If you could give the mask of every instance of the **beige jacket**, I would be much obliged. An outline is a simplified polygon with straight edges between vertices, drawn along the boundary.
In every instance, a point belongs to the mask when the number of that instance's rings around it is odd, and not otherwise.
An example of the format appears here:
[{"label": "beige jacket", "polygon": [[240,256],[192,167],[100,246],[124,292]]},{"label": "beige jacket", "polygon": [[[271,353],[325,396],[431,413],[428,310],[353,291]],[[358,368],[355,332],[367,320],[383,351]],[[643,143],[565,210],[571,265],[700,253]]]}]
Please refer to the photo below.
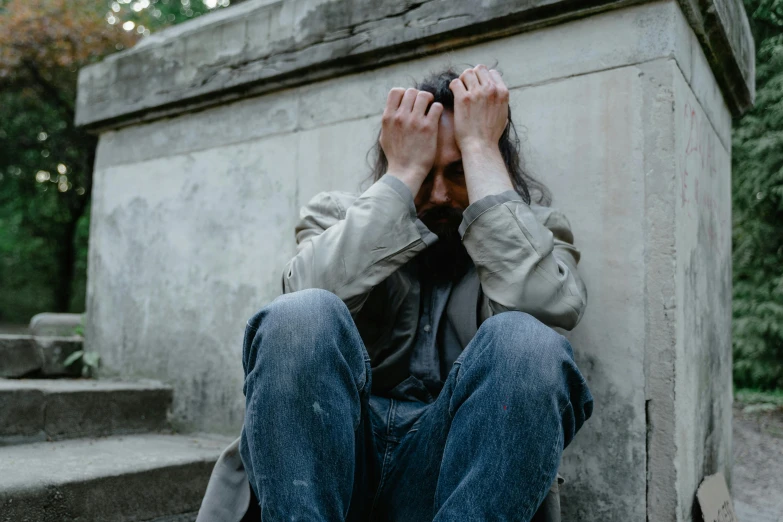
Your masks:
[{"label": "beige jacket", "polygon": [[[412,350],[419,313],[419,283],[406,269],[406,263],[438,239],[417,216],[412,194],[405,184],[393,176],[385,175],[362,194],[335,191],[319,193],[302,208],[296,231],[297,252],[284,269],[282,284],[283,293],[310,288],[321,288],[333,292],[347,304],[370,356],[373,373],[373,393],[388,393],[408,377],[408,356]],[[447,317],[457,329],[463,348],[472,338],[483,320],[501,311],[516,310],[526,312],[548,325],[570,330],[581,320],[587,301],[586,289],[576,270],[580,255],[575,246],[568,221],[562,213],[552,208],[526,204],[517,193],[509,191],[473,202],[464,212],[460,230],[464,245],[475,266],[453,288],[446,311]],[[215,467],[196,522],[239,522],[248,507],[250,491],[239,454],[237,439],[222,455]]]}]

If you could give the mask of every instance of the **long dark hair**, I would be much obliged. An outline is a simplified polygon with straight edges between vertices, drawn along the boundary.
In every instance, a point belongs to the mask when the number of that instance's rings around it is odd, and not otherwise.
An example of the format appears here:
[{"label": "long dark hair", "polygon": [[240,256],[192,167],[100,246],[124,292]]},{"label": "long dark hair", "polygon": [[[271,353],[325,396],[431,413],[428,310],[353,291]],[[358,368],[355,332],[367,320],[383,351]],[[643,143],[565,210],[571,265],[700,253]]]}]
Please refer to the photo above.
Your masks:
[{"label": "long dark hair", "polygon": [[[510,106],[508,112],[508,123],[498,143],[501,154],[511,178],[514,189],[523,199],[527,203],[535,202],[540,205],[547,206],[551,205],[551,195],[546,186],[532,177],[525,167],[520,152],[520,140],[513,122]],[[416,83],[415,88],[419,90],[430,92],[435,96],[433,102],[439,102],[444,106],[444,110],[454,110],[453,94],[449,87],[452,80],[460,76],[451,65],[442,71],[431,73],[421,81]],[[387,172],[388,161],[379,142],[380,134],[380,129],[374,145],[368,152],[367,158],[371,171],[371,180],[376,181]],[[371,154],[374,159],[370,162]]]}]

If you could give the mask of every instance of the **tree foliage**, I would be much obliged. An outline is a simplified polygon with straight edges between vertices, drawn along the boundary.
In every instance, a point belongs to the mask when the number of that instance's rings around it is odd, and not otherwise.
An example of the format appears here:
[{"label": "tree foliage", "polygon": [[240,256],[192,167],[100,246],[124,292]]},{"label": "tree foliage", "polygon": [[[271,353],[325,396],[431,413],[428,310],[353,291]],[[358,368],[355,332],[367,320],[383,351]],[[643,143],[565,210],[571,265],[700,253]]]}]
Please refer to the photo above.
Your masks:
[{"label": "tree foliage", "polygon": [[88,0],[13,0],[3,2],[0,18],[0,101],[4,116],[0,122],[0,251],[3,261],[0,270],[3,291],[0,303],[0,312],[5,319],[20,320],[44,307],[56,311],[65,311],[72,307],[78,251],[76,240],[80,221],[88,208],[92,177],[92,165],[96,139],[73,125],[77,68],[100,58],[120,46],[131,45],[137,36],[105,23],[98,3]]},{"label": "tree foliage", "polygon": [[73,125],[77,75],[80,68],[109,54],[129,47],[152,31],[201,15],[216,7],[228,5],[227,0],[0,0],[0,321],[25,322],[34,314],[43,311],[83,311],[86,273],[86,258],[89,222],[89,207],[96,138]]},{"label": "tree foliage", "polygon": [[733,240],[734,298],[733,313],[734,377],[737,385],[764,389],[783,388],[783,0],[746,0],[745,4],[750,20],[757,48],[756,105],[735,126],[733,138]]}]

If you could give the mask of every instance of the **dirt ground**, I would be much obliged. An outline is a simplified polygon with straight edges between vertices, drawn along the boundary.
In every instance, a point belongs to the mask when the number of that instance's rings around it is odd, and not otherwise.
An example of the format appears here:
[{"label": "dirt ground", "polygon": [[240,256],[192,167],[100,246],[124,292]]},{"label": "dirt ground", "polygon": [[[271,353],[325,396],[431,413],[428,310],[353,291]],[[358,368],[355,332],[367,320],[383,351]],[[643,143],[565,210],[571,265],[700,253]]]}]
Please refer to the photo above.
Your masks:
[{"label": "dirt ground", "polygon": [[735,509],[739,522],[783,522],[783,408],[769,405],[746,405],[735,402],[733,428],[733,461],[732,493]]}]

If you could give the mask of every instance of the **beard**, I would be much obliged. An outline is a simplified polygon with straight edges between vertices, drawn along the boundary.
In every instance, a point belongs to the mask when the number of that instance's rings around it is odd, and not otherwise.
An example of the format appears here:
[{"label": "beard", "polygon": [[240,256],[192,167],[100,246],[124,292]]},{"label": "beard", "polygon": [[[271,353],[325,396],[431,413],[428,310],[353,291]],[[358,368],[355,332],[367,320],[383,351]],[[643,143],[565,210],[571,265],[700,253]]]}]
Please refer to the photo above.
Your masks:
[{"label": "beard", "polygon": [[[462,211],[449,207],[435,207],[425,212],[419,219],[440,239],[417,256],[420,276],[439,282],[454,281],[460,278],[473,263],[467,251],[464,246],[458,229],[462,219]],[[446,221],[437,221],[443,217]]]}]

